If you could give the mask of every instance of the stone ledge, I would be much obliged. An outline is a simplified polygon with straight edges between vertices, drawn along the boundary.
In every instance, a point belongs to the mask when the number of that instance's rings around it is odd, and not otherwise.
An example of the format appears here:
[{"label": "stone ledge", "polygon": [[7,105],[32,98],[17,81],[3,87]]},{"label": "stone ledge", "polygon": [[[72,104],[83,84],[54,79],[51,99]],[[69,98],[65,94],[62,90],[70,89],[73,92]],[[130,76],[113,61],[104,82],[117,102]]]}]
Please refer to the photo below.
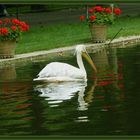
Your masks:
[{"label": "stone ledge", "polygon": [[[9,65],[16,63],[38,61],[42,59],[51,59],[61,57],[71,56],[69,55],[74,54],[75,49],[75,45],[70,47],[61,48],[45,51],[39,51],[30,53],[15,55],[15,57],[14,58],[6,59],[0,59],[0,66],[4,66]],[[85,44],[88,51],[92,52],[94,53],[99,51],[103,49],[103,48],[110,47],[125,47],[133,45],[137,45],[140,44],[140,35],[138,36],[123,37],[116,39],[115,38],[112,42],[108,41],[104,43],[95,43],[97,44],[89,43]]]}]

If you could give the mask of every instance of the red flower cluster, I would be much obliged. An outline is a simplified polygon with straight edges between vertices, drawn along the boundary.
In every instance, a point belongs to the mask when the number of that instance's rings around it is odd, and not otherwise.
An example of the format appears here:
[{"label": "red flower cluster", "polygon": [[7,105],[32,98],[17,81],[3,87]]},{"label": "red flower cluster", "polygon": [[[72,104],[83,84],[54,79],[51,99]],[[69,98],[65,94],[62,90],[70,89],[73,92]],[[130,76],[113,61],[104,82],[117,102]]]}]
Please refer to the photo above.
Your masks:
[{"label": "red flower cluster", "polygon": [[[87,19],[89,23],[97,23],[97,24],[101,23],[105,24],[103,23],[112,23],[113,21],[114,20],[112,15],[117,16],[121,14],[121,10],[118,8],[114,8],[113,12],[112,9],[109,7],[105,8],[101,6],[96,6],[94,7],[93,7],[89,9],[88,8],[88,13],[87,18],[89,19]],[[86,19],[85,16],[86,15],[81,15],[80,18],[81,21],[84,21]]]},{"label": "red flower cluster", "polygon": [[21,31],[28,31],[29,30],[29,26],[24,22],[20,22],[20,27]]},{"label": "red flower cluster", "polygon": [[8,29],[4,27],[5,28],[1,28],[0,30],[0,34],[3,35],[7,35],[8,33]]},{"label": "red flower cluster", "polygon": [[28,26],[25,22],[21,21],[17,20],[19,19],[12,19],[12,23],[16,26],[19,26],[20,30],[23,31],[28,31],[29,29],[29,24]]},{"label": "red flower cluster", "polygon": [[24,22],[17,19],[16,18],[12,19],[5,18],[5,19],[0,20],[0,40],[4,40],[11,39],[9,40],[16,39],[20,36],[21,31],[22,32],[24,32],[29,30],[29,25]]}]

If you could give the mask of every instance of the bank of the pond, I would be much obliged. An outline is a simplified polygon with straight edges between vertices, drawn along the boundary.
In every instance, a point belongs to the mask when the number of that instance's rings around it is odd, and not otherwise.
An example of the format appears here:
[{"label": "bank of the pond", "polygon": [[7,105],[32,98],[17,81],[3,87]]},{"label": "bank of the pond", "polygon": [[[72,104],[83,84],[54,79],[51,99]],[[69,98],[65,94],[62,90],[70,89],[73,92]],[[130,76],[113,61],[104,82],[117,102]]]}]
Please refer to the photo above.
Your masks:
[{"label": "bank of the pond", "polygon": [[[4,66],[13,64],[18,63],[25,62],[32,62],[39,61],[45,59],[46,59],[50,60],[55,58],[56,60],[59,57],[66,57],[71,56],[72,53],[74,55],[75,48],[75,44],[74,46],[61,48],[49,50],[47,51],[39,51],[30,53],[14,55],[16,56],[14,58],[6,59],[0,59],[0,66]],[[123,37],[116,39],[115,39],[112,41],[108,41],[104,43],[95,43],[97,44],[89,43],[85,44],[87,50],[93,53],[100,51],[105,48],[110,47],[124,47],[136,45],[140,44],[140,35],[138,36]]]}]

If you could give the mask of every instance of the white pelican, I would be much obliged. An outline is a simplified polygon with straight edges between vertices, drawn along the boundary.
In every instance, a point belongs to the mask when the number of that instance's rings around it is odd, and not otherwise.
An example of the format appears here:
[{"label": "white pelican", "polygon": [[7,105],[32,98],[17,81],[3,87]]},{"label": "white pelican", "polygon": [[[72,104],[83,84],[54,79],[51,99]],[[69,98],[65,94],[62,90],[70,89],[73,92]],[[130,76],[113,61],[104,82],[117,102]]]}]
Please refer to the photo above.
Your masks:
[{"label": "white pelican", "polygon": [[87,74],[82,60],[82,56],[89,62],[95,72],[97,72],[96,68],[92,60],[88,54],[86,50],[84,45],[77,45],[76,48],[76,53],[77,61],[79,68],[73,66],[66,63],[56,62],[49,63],[49,64],[47,65],[39,72],[38,77],[39,78],[35,78],[34,81],[41,81],[52,82],[73,81],[87,81]]}]

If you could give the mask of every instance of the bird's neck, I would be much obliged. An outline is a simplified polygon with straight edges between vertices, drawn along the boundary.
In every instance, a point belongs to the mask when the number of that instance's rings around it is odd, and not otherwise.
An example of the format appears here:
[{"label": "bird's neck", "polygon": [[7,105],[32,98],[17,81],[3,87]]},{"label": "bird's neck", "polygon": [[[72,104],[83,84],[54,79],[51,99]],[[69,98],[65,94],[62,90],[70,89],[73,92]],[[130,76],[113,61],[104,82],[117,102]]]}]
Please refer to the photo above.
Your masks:
[{"label": "bird's neck", "polygon": [[86,71],[83,63],[82,56],[80,53],[77,53],[77,62],[80,69],[86,74]]}]

